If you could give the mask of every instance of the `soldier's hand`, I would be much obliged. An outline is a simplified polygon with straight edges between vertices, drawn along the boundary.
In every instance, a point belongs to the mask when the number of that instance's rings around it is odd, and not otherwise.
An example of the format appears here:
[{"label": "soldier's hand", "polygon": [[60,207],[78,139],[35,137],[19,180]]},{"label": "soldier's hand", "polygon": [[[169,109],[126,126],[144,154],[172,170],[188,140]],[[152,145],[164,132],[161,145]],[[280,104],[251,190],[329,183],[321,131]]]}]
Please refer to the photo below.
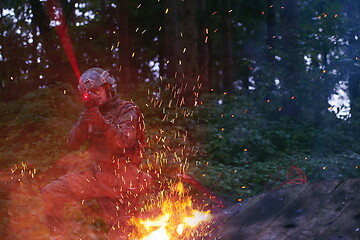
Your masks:
[{"label": "soldier's hand", "polygon": [[103,130],[107,129],[108,125],[107,121],[104,118],[97,107],[92,107],[90,108],[85,108],[85,109],[82,113],[79,121],[81,124],[85,124],[89,126],[95,130]]}]

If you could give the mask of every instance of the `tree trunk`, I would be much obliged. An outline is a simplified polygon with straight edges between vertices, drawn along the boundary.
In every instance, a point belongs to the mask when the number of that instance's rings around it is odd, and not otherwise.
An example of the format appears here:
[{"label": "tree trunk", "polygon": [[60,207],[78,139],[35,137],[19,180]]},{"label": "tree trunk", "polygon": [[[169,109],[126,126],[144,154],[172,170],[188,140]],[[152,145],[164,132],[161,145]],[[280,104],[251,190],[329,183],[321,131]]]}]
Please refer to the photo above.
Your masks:
[{"label": "tree trunk", "polygon": [[297,45],[299,40],[296,33],[298,28],[298,11],[297,0],[293,0],[289,1],[283,0],[282,5],[284,8],[281,13],[281,34],[282,40],[281,40],[284,57],[282,61],[285,75],[281,80],[283,95],[282,99],[283,109],[283,113],[291,117],[296,118],[301,115],[301,109],[295,97],[297,90],[296,88],[299,86],[298,81],[300,75],[298,65],[301,61],[296,50]]},{"label": "tree trunk", "polygon": [[196,105],[198,101],[199,93],[199,87],[200,79],[198,63],[198,31],[196,19],[197,1],[195,0],[189,0],[184,3],[184,17],[182,29],[183,29],[184,36],[182,40],[182,44],[181,49],[183,49],[183,56],[181,64],[183,72],[180,77],[180,79],[182,90],[180,96],[182,98],[184,98],[185,105],[190,106]]},{"label": "tree trunk", "polygon": [[76,4],[77,0],[70,0],[70,2],[67,0],[61,0],[61,5],[63,10],[64,18],[66,22],[66,23],[70,23],[69,19],[73,16],[74,16],[75,2]]},{"label": "tree trunk", "polygon": [[[0,44],[1,48],[0,49],[0,53],[2,57],[2,59],[0,62],[0,69],[5,69],[4,49],[5,46],[4,41],[5,40],[3,34],[0,34]],[[3,90],[5,89],[6,83],[5,79],[7,78],[7,74],[2,70],[0,73],[1,80],[0,81],[0,89]],[[0,2],[0,6],[1,10],[0,15],[0,26],[3,26],[3,2]]]},{"label": "tree trunk", "polygon": [[202,84],[200,91],[200,92],[205,93],[211,92],[210,91],[210,82],[209,63],[210,59],[209,46],[209,20],[207,12],[207,5],[206,0],[200,0],[199,3],[200,16],[199,33],[199,53],[198,57],[199,61],[200,77],[200,84]]},{"label": "tree trunk", "polygon": [[222,37],[223,43],[223,61],[222,59],[223,67],[223,90],[226,91],[232,91],[234,87],[233,84],[234,80],[233,69],[233,60],[232,35],[231,20],[228,11],[230,8],[230,1],[228,0],[224,0],[226,1],[222,4],[223,8],[223,19],[222,17],[223,25]]},{"label": "tree trunk", "polygon": [[274,57],[272,53],[270,53],[274,50],[275,46],[275,41],[276,33],[275,29],[276,25],[276,17],[275,13],[274,0],[267,0],[267,8],[268,6],[266,18],[267,32],[267,37],[266,41],[267,47],[267,58],[269,62],[273,62],[274,61]]},{"label": "tree trunk", "polygon": [[352,120],[357,121],[360,119],[360,80],[358,72],[360,71],[358,63],[355,58],[358,56],[360,45],[355,38],[358,34],[359,28],[358,23],[360,16],[360,5],[358,2],[357,4],[350,0],[344,1],[344,9],[346,20],[348,32],[348,60],[344,68],[347,72],[346,73],[348,76],[348,94],[350,102],[350,111]]},{"label": "tree trunk", "polygon": [[117,8],[119,18],[118,19],[119,22],[117,26],[118,28],[117,34],[119,41],[119,66],[121,83],[127,86],[132,86],[133,84],[131,76],[131,62],[130,51],[129,28],[129,18],[128,14],[129,10],[128,0],[122,0]]},{"label": "tree trunk", "polygon": [[178,15],[179,9],[178,10],[179,1],[173,0],[166,0],[164,5],[168,8],[164,11],[169,11],[165,13],[164,30],[164,48],[166,63],[166,74],[165,74],[167,78],[176,78],[178,74],[179,67],[180,53],[179,47],[180,35],[180,30],[178,21],[179,19]]},{"label": "tree trunk", "polygon": [[348,82],[349,80],[348,87],[349,85],[349,90],[348,95],[349,93],[350,105],[351,109],[350,111],[352,120],[358,121],[360,118],[360,79],[358,74],[351,74],[349,77]]},{"label": "tree trunk", "polygon": [[37,26],[34,24],[32,24],[32,29],[33,41],[31,44],[31,58],[30,56],[32,63],[31,62],[31,67],[29,70],[29,75],[30,81],[34,81],[33,82],[37,80],[39,76],[39,70],[37,60],[39,56],[40,58],[40,53],[37,49],[37,46],[39,42],[39,37],[37,36],[38,30]]},{"label": "tree trunk", "polygon": [[[48,67],[45,67],[44,72],[41,74],[45,76],[39,83],[40,85],[45,84],[45,85],[59,79],[62,71],[59,71],[59,69],[62,65],[60,59],[63,59],[63,56],[59,52],[59,42],[55,41],[55,32],[51,29],[49,24],[50,20],[48,16],[42,3],[38,0],[29,0],[29,1],[33,15],[33,23],[39,28],[41,43],[45,51],[46,59],[42,59],[42,61],[47,61]],[[71,71],[70,69],[66,69],[66,71]]]}]

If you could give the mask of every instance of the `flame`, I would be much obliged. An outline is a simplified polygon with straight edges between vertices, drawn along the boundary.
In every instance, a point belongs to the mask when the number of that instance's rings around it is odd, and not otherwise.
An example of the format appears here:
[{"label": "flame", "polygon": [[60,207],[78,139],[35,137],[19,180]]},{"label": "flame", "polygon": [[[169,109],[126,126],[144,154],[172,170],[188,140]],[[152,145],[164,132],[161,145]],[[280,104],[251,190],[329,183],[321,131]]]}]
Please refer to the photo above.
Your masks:
[{"label": "flame", "polygon": [[[134,227],[131,233],[127,233],[128,239],[145,240],[171,240],[186,239],[194,235],[199,236],[204,236],[210,233],[207,231],[201,231],[205,227],[209,227],[212,217],[211,211],[202,211],[198,209],[194,209],[192,200],[185,189],[183,184],[180,182],[170,187],[170,191],[162,191],[158,194],[157,199],[152,199],[146,207],[147,212],[158,213],[146,218],[133,216],[128,222],[129,225]],[[202,228],[199,227],[201,224]]]}]

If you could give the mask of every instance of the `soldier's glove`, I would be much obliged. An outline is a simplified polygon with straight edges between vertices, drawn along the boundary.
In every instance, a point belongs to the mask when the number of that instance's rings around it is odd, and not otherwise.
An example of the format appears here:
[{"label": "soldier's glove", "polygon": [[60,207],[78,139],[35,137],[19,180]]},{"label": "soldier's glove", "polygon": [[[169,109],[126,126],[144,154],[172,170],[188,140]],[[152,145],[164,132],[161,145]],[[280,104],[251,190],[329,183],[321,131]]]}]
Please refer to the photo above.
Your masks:
[{"label": "soldier's glove", "polygon": [[90,129],[93,129],[98,131],[102,131],[106,130],[109,126],[109,124],[104,118],[97,107],[91,107],[89,108],[85,108],[80,117],[79,123],[88,125],[89,127],[89,131],[91,131]]}]

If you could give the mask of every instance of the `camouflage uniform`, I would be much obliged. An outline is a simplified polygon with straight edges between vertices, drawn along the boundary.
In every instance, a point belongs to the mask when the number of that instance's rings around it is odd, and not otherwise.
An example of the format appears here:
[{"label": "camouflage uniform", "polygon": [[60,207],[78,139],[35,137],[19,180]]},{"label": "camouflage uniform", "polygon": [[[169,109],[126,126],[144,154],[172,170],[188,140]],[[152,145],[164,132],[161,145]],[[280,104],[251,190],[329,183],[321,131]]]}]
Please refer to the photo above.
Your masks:
[{"label": "camouflage uniform", "polygon": [[58,228],[61,232],[64,202],[79,201],[89,199],[97,199],[100,205],[104,208],[108,223],[113,222],[120,215],[126,215],[124,206],[132,205],[136,207],[136,196],[146,193],[151,185],[151,177],[147,174],[138,170],[138,166],[142,163],[142,155],[144,143],[144,124],[142,115],[139,110],[133,103],[114,97],[105,104],[99,107],[99,109],[104,118],[109,124],[107,128],[102,131],[94,131],[89,133],[87,125],[80,122],[75,123],[68,137],[68,144],[71,150],[77,150],[87,139],[89,142],[89,150],[90,159],[95,162],[93,169],[83,172],[64,175],[57,180],[45,186],[42,190],[42,195],[46,217],[51,228]]}]

